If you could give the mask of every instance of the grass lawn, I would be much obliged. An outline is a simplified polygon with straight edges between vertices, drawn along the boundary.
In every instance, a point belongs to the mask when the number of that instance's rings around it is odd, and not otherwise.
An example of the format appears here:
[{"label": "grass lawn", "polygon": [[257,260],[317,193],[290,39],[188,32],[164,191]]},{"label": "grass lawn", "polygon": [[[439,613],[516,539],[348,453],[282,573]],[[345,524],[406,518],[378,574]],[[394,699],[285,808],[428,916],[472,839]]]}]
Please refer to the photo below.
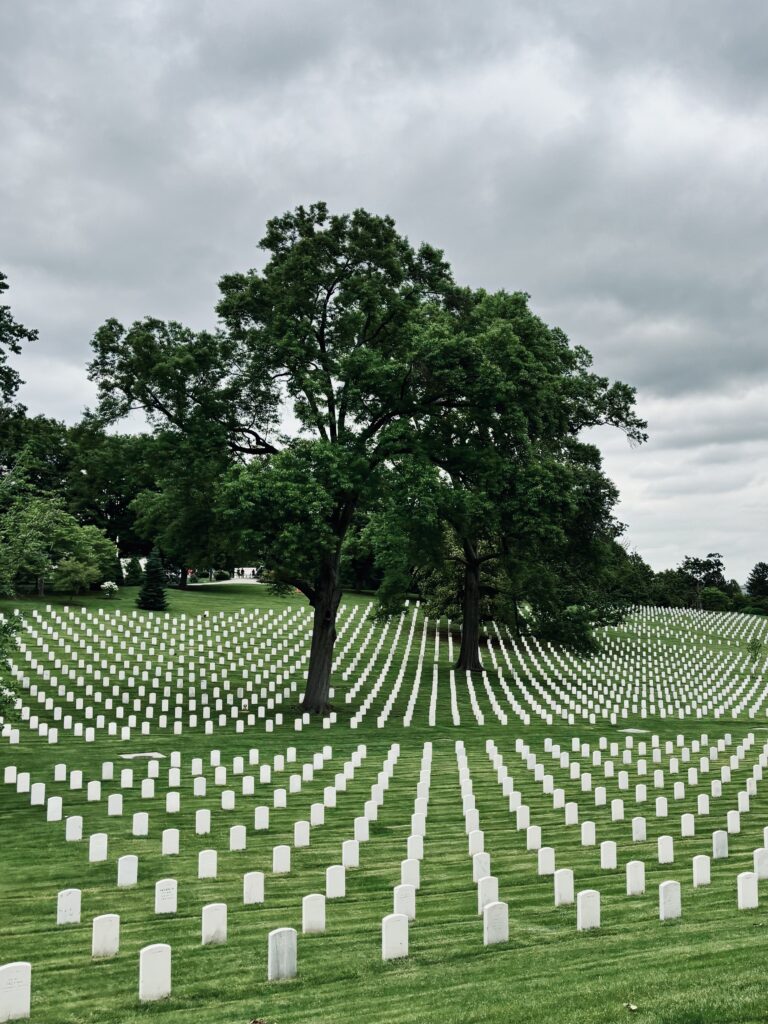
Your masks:
[{"label": "grass lawn", "polygon": [[[417,618],[407,659],[410,608],[382,685],[357,729],[349,721],[382,672],[396,631],[392,623],[369,677],[349,706],[343,696],[356,683],[384,628],[377,624],[354,671],[341,678],[371,629],[363,616],[368,597],[350,596],[346,605],[361,605],[338,649],[363,622],[334,676],[338,722],[326,730],[317,720],[297,733],[293,727],[295,695],[283,705],[284,723],[268,733],[260,720],[240,734],[230,725],[153,731],[124,741],[101,730],[93,743],[62,729],[55,746],[22,723],[19,745],[0,740],[0,769],[13,764],[64,800],[64,816],[83,815],[83,841],[65,842],[63,822],[52,822],[11,784],[0,787],[0,963],[28,959],[33,965],[32,1020],[45,1024],[160,1021],[176,1024],[244,1024],[256,1020],[286,1024],[519,1022],[711,1024],[768,1020],[766,882],[760,882],[760,909],[737,910],[736,876],[751,869],[768,820],[768,778],[758,781],[738,834],[729,835],[729,857],[712,862],[712,885],[692,888],[691,857],[712,852],[712,831],[723,828],[768,739],[766,713],[676,718],[634,715],[616,721],[542,721],[508,672],[513,694],[532,715],[529,727],[512,714],[491,672],[493,691],[510,714],[507,726],[498,721],[482,683],[475,679],[475,697],[485,723],[478,724],[464,680],[455,680],[460,726],[451,723],[446,629],[438,645],[438,709],[434,727],[428,724],[435,644],[430,625],[423,651],[424,669],[410,727],[403,724],[417,670],[423,623]],[[381,962],[381,918],[390,912],[407,844],[425,742],[434,745],[421,881],[407,959]],[[577,933],[575,906],[554,907],[552,877],[537,875],[537,853],[529,850],[485,748],[492,739],[558,866],[573,868],[577,891],[593,887],[601,893],[601,929]],[[393,743],[401,751],[368,842],[360,843],[360,867],[346,871],[346,898],[327,902],[327,931],[320,935],[301,935],[301,897],[325,890],[325,868],[337,863]],[[484,844],[510,916],[510,942],[485,948],[463,814],[455,741],[465,746]],[[240,609],[308,614],[303,597],[275,598],[259,586],[230,584],[170,593],[171,614],[240,620]],[[637,638],[629,626],[615,634],[642,659],[704,650],[708,658],[737,658],[732,622],[724,618],[668,622],[668,635]],[[305,820],[360,743],[367,754],[306,848],[293,848],[290,874],[272,874],[272,847],[293,842],[295,821]],[[286,784],[292,765],[263,785],[247,754],[256,747],[263,765],[293,745],[299,766],[329,744],[333,757],[280,808],[272,808],[273,789]],[[138,950],[153,942],[168,942],[174,952],[172,997],[152,1005],[138,1002]],[[0,602],[0,611],[20,608],[29,623],[36,608],[48,622],[47,609],[132,614],[134,593],[126,588],[115,603],[96,595],[71,602],[57,597]],[[521,737],[579,812],[579,820],[596,822],[597,846],[582,846],[580,825],[569,825],[515,747]],[[267,983],[267,932],[282,925],[299,929],[297,979]],[[120,955],[108,960],[91,960],[91,920],[107,912],[121,915]],[[89,780],[100,779],[105,761],[115,762],[115,781],[104,781],[98,803],[54,778],[54,764],[65,762]],[[214,901],[228,904],[227,944],[201,946],[201,909]],[[698,800],[751,731],[755,738],[706,814],[698,814]],[[663,923],[658,920],[658,884],[672,878],[682,883],[682,919]],[[82,923],[56,927],[56,892],[69,886],[82,889]],[[544,746],[550,738],[608,792],[605,807]],[[179,880],[178,914],[154,915],[154,884],[167,876]],[[731,742],[677,801],[672,788],[726,734]],[[140,796],[147,760],[120,760],[121,753],[162,752],[154,799]],[[181,752],[181,811],[166,814],[169,760],[172,751]],[[242,876],[253,869],[265,872],[265,903],[243,906]],[[117,858],[130,852],[139,855],[139,885],[117,889]],[[601,736],[620,745],[613,776],[590,762]],[[627,897],[624,865],[631,859],[645,862],[646,894]],[[108,861],[88,863],[88,835],[109,833]],[[232,760],[240,755],[255,778],[255,796],[242,796]],[[198,852],[218,850],[218,878],[197,879]],[[182,833],[178,856],[161,855],[161,831],[172,826]],[[204,758],[207,796],[194,797],[191,758]],[[659,865],[656,841],[661,834],[675,837],[675,863]],[[599,843],[617,842],[618,870],[601,870]],[[246,851],[229,852],[229,828],[237,823],[248,826]],[[132,813],[149,811],[149,837],[132,836]],[[270,830],[253,831],[254,806],[270,805]],[[195,835],[195,810],[211,809],[211,835]],[[209,756],[218,749],[228,783],[217,787]],[[631,817],[646,816],[647,839],[632,842]],[[107,794],[123,792],[123,815],[107,816]],[[681,814],[696,813],[696,836],[681,839]],[[679,677],[692,687],[710,685],[680,662]],[[127,765],[137,773],[135,787],[121,790],[117,775]],[[401,670],[402,681],[383,728],[377,725]],[[220,792],[237,790],[235,811],[222,811]],[[611,821],[611,800],[625,799],[625,820]],[[669,817],[656,817],[655,800],[661,793],[669,798]],[[23,695],[43,721],[53,723],[53,712]],[[651,761],[651,735],[661,737],[662,762]],[[639,774],[637,745],[647,743],[647,772]],[[635,805],[636,784],[647,784],[647,801]],[[574,736],[590,748],[589,755],[571,751]],[[629,772],[629,790],[619,790],[619,770]],[[664,771],[664,788],[654,788],[654,770]],[[106,639],[95,647],[111,666]],[[621,761],[632,735],[631,764]],[[52,688],[27,666],[31,681]],[[691,761],[682,762],[681,734]],[[619,665],[616,684],[627,682]]]}]

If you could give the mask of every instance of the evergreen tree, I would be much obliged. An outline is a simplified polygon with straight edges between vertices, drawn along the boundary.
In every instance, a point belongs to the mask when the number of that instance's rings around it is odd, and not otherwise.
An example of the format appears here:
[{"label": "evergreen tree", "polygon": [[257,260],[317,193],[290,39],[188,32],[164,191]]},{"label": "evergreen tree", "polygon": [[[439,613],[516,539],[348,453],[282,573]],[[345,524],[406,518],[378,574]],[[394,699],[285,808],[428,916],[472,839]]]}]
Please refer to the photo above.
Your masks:
[{"label": "evergreen tree", "polygon": [[747,593],[752,597],[768,597],[768,563],[764,562],[758,562],[752,570],[747,581]]},{"label": "evergreen tree", "polygon": [[126,568],[125,583],[128,586],[142,586],[144,579],[144,575],[138,558],[134,555],[129,561]]},{"label": "evergreen tree", "polygon": [[154,611],[163,611],[167,609],[167,602],[164,587],[163,568],[157,549],[153,549],[147,561],[145,569],[143,583],[137,599],[137,608]]}]

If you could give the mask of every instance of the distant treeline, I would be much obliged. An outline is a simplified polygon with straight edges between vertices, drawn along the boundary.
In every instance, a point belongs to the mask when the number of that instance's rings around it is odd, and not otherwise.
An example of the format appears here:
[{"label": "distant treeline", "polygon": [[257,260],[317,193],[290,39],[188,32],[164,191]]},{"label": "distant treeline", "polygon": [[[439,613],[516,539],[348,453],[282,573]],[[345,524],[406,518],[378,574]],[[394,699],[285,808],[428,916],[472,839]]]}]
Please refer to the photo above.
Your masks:
[{"label": "distant treeline", "polygon": [[625,559],[620,559],[615,576],[616,594],[618,598],[640,604],[650,604],[664,607],[691,608],[712,611],[731,611],[768,616],[768,562],[758,561],[751,571],[744,587],[736,579],[727,579],[722,555],[715,552],[702,557],[686,556],[677,567],[656,572],[636,553],[627,554]]}]

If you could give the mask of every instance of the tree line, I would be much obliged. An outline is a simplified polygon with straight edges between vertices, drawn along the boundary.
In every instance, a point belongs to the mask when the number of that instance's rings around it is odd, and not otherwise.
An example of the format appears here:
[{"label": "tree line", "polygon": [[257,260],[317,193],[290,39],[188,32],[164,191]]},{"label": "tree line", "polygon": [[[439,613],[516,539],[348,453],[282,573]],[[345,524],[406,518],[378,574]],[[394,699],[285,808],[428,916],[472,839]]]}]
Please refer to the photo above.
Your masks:
[{"label": "tree line", "polygon": [[[12,400],[19,382],[6,374],[0,428],[0,522],[34,500],[118,540],[121,555],[144,554],[155,545],[184,586],[190,567],[261,564],[275,589],[301,591],[313,609],[312,642],[304,707],[321,713],[327,705],[338,606],[345,586],[372,588],[383,614],[400,608],[407,594],[418,594],[432,614],[447,615],[460,633],[459,669],[478,670],[482,625],[490,619],[586,650],[594,643],[594,626],[617,620],[631,603],[677,603],[660,597],[661,578],[621,546],[623,527],[613,515],[619,494],[602,469],[599,449],[581,439],[585,428],[609,424],[638,444],[647,439],[631,387],[594,373],[589,353],[533,313],[526,293],[469,289],[456,282],[442,252],[426,244],[414,248],[390,220],[361,210],[338,216],[319,203],[271,219],[261,242],[263,266],[221,277],[217,330],[201,331],[146,316],[126,326],[111,318],[95,332],[89,375],[98,387],[99,405],[74,428],[27,414]],[[0,351],[17,351],[22,341],[32,339],[4,307]],[[136,437],[110,432],[130,411],[143,410],[149,429]],[[708,580],[693,596],[702,605],[710,600]],[[16,572],[16,586],[32,566]]]}]

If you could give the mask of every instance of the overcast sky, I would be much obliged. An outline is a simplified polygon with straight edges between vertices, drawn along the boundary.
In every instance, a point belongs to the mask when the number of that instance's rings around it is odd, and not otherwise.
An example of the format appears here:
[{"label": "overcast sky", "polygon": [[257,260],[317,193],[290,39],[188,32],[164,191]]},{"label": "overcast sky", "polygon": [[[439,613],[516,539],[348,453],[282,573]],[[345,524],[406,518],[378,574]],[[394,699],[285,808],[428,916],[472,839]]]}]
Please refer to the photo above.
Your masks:
[{"label": "overcast sky", "polygon": [[628,540],[656,569],[674,565],[685,555],[722,551],[728,573],[743,581],[756,559],[768,560],[768,348],[765,325],[768,302],[768,5],[759,0],[728,4],[711,0],[488,0],[474,4],[445,0],[302,0],[0,0],[0,266],[10,277],[6,302],[41,338],[17,363],[27,383],[20,396],[30,410],[74,421],[95,398],[85,373],[90,337],[104,318],[173,317],[197,328],[213,325],[219,275],[259,264],[256,246],[268,217],[322,197],[337,212],[360,206],[391,215],[414,243],[423,239],[444,249],[460,283],[530,292],[534,310],[593,352],[597,370],[635,385],[652,440],[639,450],[605,430],[598,435],[609,473],[620,487]]}]

